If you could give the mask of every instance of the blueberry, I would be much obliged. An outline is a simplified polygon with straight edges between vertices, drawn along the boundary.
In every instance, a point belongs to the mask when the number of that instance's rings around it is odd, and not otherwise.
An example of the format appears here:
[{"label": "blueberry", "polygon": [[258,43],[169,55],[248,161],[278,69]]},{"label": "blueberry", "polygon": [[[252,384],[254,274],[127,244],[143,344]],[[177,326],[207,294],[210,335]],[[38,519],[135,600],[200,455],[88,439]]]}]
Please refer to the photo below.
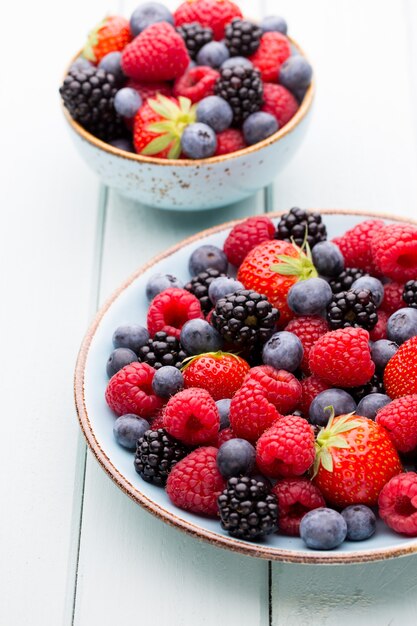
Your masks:
[{"label": "blueberry", "polygon": [[153,300],[154,297],[163,291],[170,288],[183,288],[183,283],[177,278],[170,274],[166,274],[158,273],[151,276],[148,281],[146,287],[146,295],[149,301]]},{"label": "blueberry", "polygon": [[185,350],[191,355],[195,355],[210,352],[215,352],[221,350],[222,346],[222,339],[220,335],[207,321],[200,319],[194,319],[186,322],[182,328],[180,336],[180,341]]},{"label": "blueberry", "polygon": [[197,113],[197,121],[208,125],[217,133],[221,132],[230,127],[233,119],[233,112],[231,107],[227,101],[218,96],[208,96],[200,101],[197,106],[196,115]]},{"label": "blueberry", "polygon": [[216,400],[216,404],[219,412],[220,420],[220,430],[230,427],[230,421],[229,419],[231,399],[222,399],[217,401]]},{"label": "blueberry", "polygon": [[149,339],[149,333],[147,329],[137,324],[133,324],[129,325],[122,325],[117,328],[113,335],[113,344],[115,348],[128,348],[137,354],[140,349],[146,344]]},{"label": "blueberry", "polygon": [[227,479],[234,476],[246,475],[250,473],[254,465],[255,459],[255,448],[247,440],[236,438],[228,441],[221,445],[218,451],[216,462],[220,473],[223,477]]},{"label": "blueberry", "polygon": [[387,335],[389,340],[393,341],[397,344],[400,345],[417,334],[417,309],[409,308],[402,308],[392,314],[388,320],[387,327]]},{"label": "blueberry", "polygon": [[347,533],[347,525],[345,520],[341,514],[336,511],[329,508],[323,507],[311,510],[302,518],[300,525],[300,536],[309,548],[320,550],[330,550],[336,548],[345,540]]},{"label": "blueberry", "polygon": [[321,313],[328,305],[332,298],[332,290],[328,282],[321,278],[309,278],[309,279],[298,281],[290,288],[287,298],[288,304],[292,311],[298,315],[316,315]]},{"label": "blueberry", "polygon": [[371,353],[371,357],[376,366],[377,370],[382,371],[384,370],[388,362],[395,354],[398,350],[399,346],[395,342],[385,339],[374,341],[370,347]]},{"label": "blueberry", "polygon": [[133,144],[131,140],[123,138],[121,138],[110,141],[109,144],[119,149],[119,150],[123,150],[127,152],[135,152]]},{"label": "blueberry", "polygon": [[226,68],[233,68],[237,66],[241,66],[249,69],[253,68],[253,64],[252,63],[248,58],[239,56],[235,56],[237,57],[231,57],[225,61],[224,62],[221,66],[222,70]]},{"label": "blueberry", "polygon": [[137,442],[150,427],[149,422],[143,418],[133,414],[127,414],[117,418],[114,424],[113,431],[116,441],[122,446],[131,450],[135,450]]},{"label": "blueberry", "polygon": [[370,291],[373,297],[376,307],[379,307],[381,305],[384,295],[384,288],[382,282],[376,278],[369,276],[362,276],[353,282],[351,289],[366,289]]},{"label": "blueberry", "polygon": [[121,369],[127,365],[133,362],[137,362],[138,358],[136,354],[131,350],[127,348],[116,348],[110,355],[107,362],[106,369],[107,374],[109,379]]},{"label": "blueberry", "polygon": [[225,276],[217,278],[211,282],[209,286],[208,293],[210,299],[214,305],[216,304],[219,299],[237,291],[244,289],[243,285],[241,282],[229,277]]},{"label": "blueberry", "polygon": [[373,393],[363,397],[360,401],[357,407],[356,411],[358,415],[374,420],[376,416],[378,410],[391,402],[391,399],[387,395],[380,393]]},{"label": "blueberry", "polygon": [[228,260],[223,250],[213,245],[206,244],[199,247],[191,254],[188,265],[191,276],[195,276],[201,272],[209,268],[217,269],[220,272],[226,272],[228,265]]},{"label": "blueberry", "polygon": [[71,64],[70,69],[74,69],[81,70],[93,67],[93,63],[92,63],[87,59],[83,57],[79,57]]},{"label": "blueberry", "polygon": [[217,41],[213,41],[204,45],[199,51],[197,55],[197,64],[201,66],[208,66],[217,69],[231,56],[227,47],[224,43]]},{"label": "blueberry", "polygon": [[163,366],[155,372],[152,382],[152,387],[155,394],[163,398],[168,398],[184,388],[184,380],[183,375],[179,369],[173,366]]},{"label": "blueberry", "polygon": [[247,144],[252,145],[262,141],[273,134],[278,131],[279,127],[277,119],[272,115],[262,111],[253,113],[247,117],[243,124],[243,133]]},{"label": "blueberry", "polygon": [[356,411],[356,403],[349,393],[341,389],[334,388],[323,391],[316,396],[310,405],[309,416],[311,423],[317,425],[322,426],[326,425],[331,415],[331,409],[326,407],[333,407],[334,413],[336,416],[350,413]]},{"label": "blueberry", "polygon": [[347,539],[353,541],[359,541],[366,540],[374,534],[376,529],[376,516],[370,508],[364,505],[352,505],[345,508],[341,513],[347,525]]},{"label": "blueberry", "polygon": [[139,94],[135,89],[129,87],[125,87],[116,92],[114,99],[114,107],[116,111],[120,116],[128,118],[133,118],[136,114],[142,104],[142,100]]},{"label": "blueberry", "polygon": [[263,18],[260,23],[260,26],[263,32],[279,32],[286,35],[288,30],[287,23],[283,17],[270,15]]},{"label": "blueberry", "polygon": [[344,258],[338,246],[330,241],[322,241],[315,245],[312,250],[312,257],[313,263],[318,273],[327,277],[331,277],[336,276],[344,270]]},{"label": "blueberry", "polygon": [[293,56],[290,56],[280,67],[278,77],[278,82],[292,92],[305,89],[310,85],[312,77],[312,67],[304,57],[300,55]]},{"label": "blueberry", "polygon": [[113,75],[115,79],[117,85],[121,85],[125,82],[126,78],[121,67],[121,52],[114,51],[116,52],[111,52],[104,56],[100,61],[98,65],[99,68]]},{"label": "blueberry", "polygon": [[167,22],[172,24],[175,22],[171,13],[163,4],[156,2],[148,2],[138,6],[132,14],[130,20],[130,27],[133,37],[135,37],[146,28],[152,24],[160,22]]},{"label": "blueberry", "polygon": [[293,333],[286,331],[282,331],[274,334],[263,347],[262,358],[264,364],[269,365],[277,369],[282,369],[293,373],[299,366],[302,360],[304,351],[300,339]]},{"label": "blueberry", "polygon": [[217,145],[217,139],[214,130],[206,124],[198,122],[188,125],[184,130],[181,139],[182,150],[186,156],[192,159],[202,159],[211,157],[215,153]]}]

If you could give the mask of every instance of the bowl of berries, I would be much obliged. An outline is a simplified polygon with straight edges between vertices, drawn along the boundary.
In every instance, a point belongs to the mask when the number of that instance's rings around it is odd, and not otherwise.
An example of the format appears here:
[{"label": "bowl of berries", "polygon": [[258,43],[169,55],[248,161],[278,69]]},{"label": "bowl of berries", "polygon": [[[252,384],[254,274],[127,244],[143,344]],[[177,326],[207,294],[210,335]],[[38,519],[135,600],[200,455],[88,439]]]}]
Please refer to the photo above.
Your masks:
[{"label": "bowl of berries", "polygon": [[284,215],[259,216],[223,225],[199,234],[168,250],[132,275],[101,309],[82,343],[75,374],[75,397],[80,424],[95,457],[118,486],[136,502],[169,524],[216,545],[253,556],[302,563],[350,563],[389,558],[417,552],[417,224],[392,217],[345,212],[292,209]]},{"label": "bowl of berries", "polygon": [[81,155],[106,185],[147,205],[166,209],[195,210],[224,206],[249,196],[270,183],[299,147],[306,131],[313,98],[312,68],[298,44],[287,35],[287,24],[282,18],[270,16],[258,23],[244,18],[239,7],[229,0],[186,0],[172,14],[162,3],[150,2],[139,5],[128,20],[120,16],[109,16],[91,32],[82,51],[70,64],[60,89],[64,113],[73,139]]}]

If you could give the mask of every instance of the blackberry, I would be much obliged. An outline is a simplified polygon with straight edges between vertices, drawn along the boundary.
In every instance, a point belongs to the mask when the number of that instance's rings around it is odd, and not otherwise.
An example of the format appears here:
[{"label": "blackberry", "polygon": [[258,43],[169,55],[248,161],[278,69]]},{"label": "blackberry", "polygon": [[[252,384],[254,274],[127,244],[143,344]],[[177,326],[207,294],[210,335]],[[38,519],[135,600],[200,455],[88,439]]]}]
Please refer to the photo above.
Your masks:
[{"label": "blackberry", "polygon": [[221,97],[228,102],[233,111],[233,124],[236,126],[241,126],[245,119],[250,115],[260,110],[263,103],[263,84],[259,70],[253,68],[243,67],[241,64],[236,66],[223,68],[220,73],[220,77],[215,86],[215,94]]},{"label": "blackberry", "polygon": [[334,330],[350,327],[360,327],[371,331],[376,325],[378,321],[378,314],[374,299],[371,293],[368,289],[354,289],[334,294],[332,299],[327,308],[327,320],[331,329]]},{"label": "blackberry", "polygon": [[203,313],[206,314],[214,307],[209,297],[208,292],[210,284],[217,278],[226,276],[227,275],[213,268],[209,268],[202,272],[201,272],[187,283],[184,288],[197,297],[200,302]]},{"label": "blackberry", "polygon": [[169,474],[177,462],[186,456],[190,451],[180,442],[171,437],[163,428],[156,430],[147,430],[142,437],[138,440],[134,463],[136,472],[146,481],[159,486],[165,486]]},{"label": "blackberry", "polygon": [[208,27],[203,27],[199,22],[193,22],[180,25],[176,29],[177,31],[183,39],[187,48],[189,55],[192,60],[196,60],[197,54],[202,47],[213,40],[213,33],[212,29]]},{"label": "blackberry", "polygon": [[365,396],[376,393],[386,394],[385,388],[383,383],[383,379],[382,375],[374,374],[369,382],[362,386],[354,388],[351,388],[346,390],[354,399],[358,404]]},{"label": "blackberry", "polygon": [[409,280],[404,287],[403,298],[406,303],[408,307],[415,308],[417,309],[417,280]]},{"label": "blackberry", "polygon": [[276,496],[270,493],[270,489],[265,482],[253,478],[245,477],[233,477],[228,480],[226,488],[218,498],[218,503],[222,529],[226,530],[231,536],[250,540],[265,536],[276,531],[278,527],[278,506]]},{"label": "blackberry", "polygon": [[224,339],[228,343],[238,348],[256,349],[270,338],[274,332],[279,313],[277,309],[272,306],[265,296],[250,290],[240,290],[236,292],[218,300],[211,319],[211,323]]},{"label": "blackberry", "polygon": [[227,26],[225,30],[225,43],[229,50],[231,57],[241,56],[248,57],[255,53],[259,47],[263,31],[258,25],[246,20],[235,18]]},{"label": "blackberry", "polygon": [[280,218],[275,236],[276,239],[291,242],[294,240],[297,245],[301,247],[304,243],[307,230],[307,241],[311,249],[318,243],[327,240],[327,232],[326,227],[322,222],[322,218],[320,214],[315,212],[311,212],[295,207]]},{"label": "blackberry", "polygon": [[156,369],[169,365],[176,367],[180,370],[183,360],[189,355],[183,348],[176,337],[168,335],[165,331],[160,331],[155,334],[153,338],[149,339],[146,344],[139,349],[137,353],[140,362],[145,362]]},{"label": "blackberry", "polygon": [[114,108],[114,97],[118,88],[114,75],[96,67],[79,68],[72,66],[67,74],[59,91],[64,104],[72,118],[93,135],[104,141],[109,141],[124,136],[126,132],[122,119],[116,112]]},{"label": "blackberry", "polygon": [[357,268],[347,268],[335,277],[329,280],[329,284],[332,289],[333,293],[337,294],[343,291],[348,291],[351,287],[354,282],[359,278],[366,275],[364,271]]}]

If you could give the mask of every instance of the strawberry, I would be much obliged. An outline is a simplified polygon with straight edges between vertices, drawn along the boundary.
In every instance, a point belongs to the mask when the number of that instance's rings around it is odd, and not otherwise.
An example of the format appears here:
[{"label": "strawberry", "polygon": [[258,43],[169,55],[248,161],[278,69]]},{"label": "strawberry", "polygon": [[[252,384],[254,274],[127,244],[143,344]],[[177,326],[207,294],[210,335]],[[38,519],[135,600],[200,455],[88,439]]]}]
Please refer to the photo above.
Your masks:
[{"label": "strawberry", "polygon": [[413,337],[401,345],[399,349],[389,361],[384,371],[384,384],[386,391],[390,398],[395,399],[406,395],[417,394],[417,337]]},{"label": "strawberry", "polygon": [[314,469],[314,482],[330,505],[343,508],[351,504],[364,504],[372,507],[377,504],[379,495],[385,484],[394,476],[402,471],[401,462],[387,432],[383,427],[371,420],[351,414],[344,415],[334,418],[334,412],[327,426],[319,432],[316,442],[316,457]]},{"label": "strawberry", "polygon": [[128,20],[120,16],[108,16],[101,22],[89,33],[87,42],[81,55],[88,60],[96,64],[106,55],[111,52],[115,52],[122,51],[131,40],[132,38]]},{"label": "strawberry", "polygon": [[239,356],[232,354],[218,351],[218,352],[206,353],[191,357],[185,365],[183,371],[185,387],[195,387],[206,389],[216,401],[225,398],[232,398],[242,385],[244,379],[250,368],[247,362]]}]

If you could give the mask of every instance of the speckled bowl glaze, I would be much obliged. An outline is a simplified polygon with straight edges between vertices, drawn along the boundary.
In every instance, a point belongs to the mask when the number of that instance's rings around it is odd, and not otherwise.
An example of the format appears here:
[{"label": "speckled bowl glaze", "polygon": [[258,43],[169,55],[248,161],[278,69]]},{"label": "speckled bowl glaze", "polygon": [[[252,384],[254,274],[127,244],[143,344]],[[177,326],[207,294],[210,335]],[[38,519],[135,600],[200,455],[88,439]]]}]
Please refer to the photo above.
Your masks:
[{"label": "speckled bowl glaze", "polygon": [[[312,83],[306,93],[302,103],[296,114],[282,129],[262,142],[231,154],[202,160],[164,160],[121,151],[98,139],[85,130],[64,111],[73,141],[86,162],[98,175],[104,184],[115,189],[123,195],[153,207],[176,210],[202,210],[224,206],[253,195],[256,191],[270,183],[298,149],[306,132],[311,112],[314,92],[314,83]],[[300,54],[304,54],[297,44],[291,41]]]}]

